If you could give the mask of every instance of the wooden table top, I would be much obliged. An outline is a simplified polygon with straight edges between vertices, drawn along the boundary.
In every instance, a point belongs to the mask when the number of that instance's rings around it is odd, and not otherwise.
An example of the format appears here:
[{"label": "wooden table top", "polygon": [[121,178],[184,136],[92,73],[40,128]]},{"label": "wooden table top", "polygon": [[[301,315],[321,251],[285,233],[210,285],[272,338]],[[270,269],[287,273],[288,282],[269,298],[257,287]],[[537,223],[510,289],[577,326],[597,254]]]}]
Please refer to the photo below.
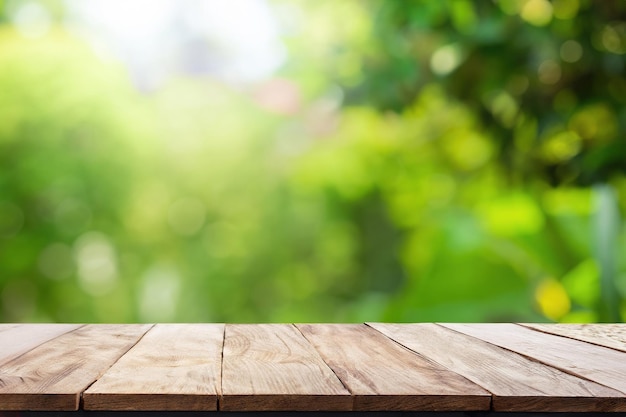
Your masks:
[{"label": "wooden table top", "polygon": [[626,325],[436,324],[366,324],[142,324],[120,325],[34,324],[0,324],[0,410],[55,410],[266,411],[446,411],[589,412],[626,411]]}]

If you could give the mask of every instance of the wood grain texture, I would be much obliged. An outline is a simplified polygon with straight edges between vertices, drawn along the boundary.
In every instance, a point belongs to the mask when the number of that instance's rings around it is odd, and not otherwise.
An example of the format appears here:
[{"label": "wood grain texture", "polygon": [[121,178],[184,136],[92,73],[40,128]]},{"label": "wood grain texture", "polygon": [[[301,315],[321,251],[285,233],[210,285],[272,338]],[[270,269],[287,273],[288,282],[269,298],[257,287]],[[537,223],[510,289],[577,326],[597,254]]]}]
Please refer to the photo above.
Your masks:
[{"label": "wood grain texture", "polygon": [[504,323],[502,324],[441,324],[446,327],[465,334],[478,338],[493,344],[519,353],[568,373],[593,381],[626,393],[626,361],[623,353],[615,350],[580,341],[541,332],[517,325]]},{"label": "wood grain texture", "polygon": [[330,324],[326,325],[313,324],[297,326],[354,396],[354,410],[363,411],[467,411],[490,410],[490,393],[465,378],[406,349],[364,324],[348,325]]},{"label": "wood grain texture", "polygon": [[25,324],[21,325],[15,324],[4,324],[0,326],[0,365],[9,361],[52,339],[70,331],[77,329],[82,325],[74,324]]},{"label": "wood grain texture", "polygon": [[352,399],[339,380],[323,361],[315,350],[293,325],[281,324],[231,325],[226,324],[222,372],[222,395],[220,399],[220,409],[231,411],[346,411],[352,409]]},{"label": "wood grain texture", "polygon": [[221,379],[221,362],[224,328],[223,324],[159,324],[149,330],[143,338],[119,360],[83,394],[85,410],[152,410],[175,411],[217,411],[217,401]]},{"label": "wood grain texture", "polygon": [[621,351],[626,352],[626,324],[529,324],[523,323],[522,326],[548,333],[562,336],[616,349]]},{"label": "wood grain texture", "polygon": [[486,342],[454,331],[435,324],[387,324],[371,323],[370,326],[411,350],[420,354],[465,377],[493,393],[493,411],[541,412],[589,412],[626,411],[626,396],[620,392],[574,376]]},{"label": "wood grain texture", "polygon": [[151,326],[147,325],[87,325],[49,341],[0,366],[0,410],[78,410],[80,394],[91,384],[137,341]]}]

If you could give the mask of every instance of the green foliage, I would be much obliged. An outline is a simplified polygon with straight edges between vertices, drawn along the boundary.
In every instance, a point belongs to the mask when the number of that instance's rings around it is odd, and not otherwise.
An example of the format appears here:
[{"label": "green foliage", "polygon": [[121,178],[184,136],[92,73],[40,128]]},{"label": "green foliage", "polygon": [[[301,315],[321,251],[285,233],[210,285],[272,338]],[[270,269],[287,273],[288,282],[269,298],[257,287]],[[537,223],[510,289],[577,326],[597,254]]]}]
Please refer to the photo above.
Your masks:
[{"label": "green foliage", "polygon": [[[368,45],[361,50],[343,46],[339,55],[326,70],[347,87],[347,102],[371,105],[380,109],[398,111],[412,105],[426,84],[436,82],[448,93],[472,109],[492,135],[501,162],[511,168],[509,174],[516,180],[531,180],[540,175],[553,185],[563,183],[585,185],[608,179],[626,168],[621,133],[626,128],[623,110],[626,98],[623,55],[626,50],[626,4],[618,1],[596,2],[573,0],[543,0],[483,2],[457,1],[432,2],[427,0],[396,1],[372,0],[364,3],[365,13],[374,17],[369,34],[353,34],[354,45]],[[346,74],[346,61],[358,71],[358,75]]]},{"label": "green foliage", "polygon": [[626,209],[623,141],[626,119],[624,100],[625,7],[619,2],[554,1],[540,0],[488,2],[452,1],[275,1],[277,11],[299,10],[296,29],[285,38],[291,55],[281,74],[283,85],[273,95],[295,94],[300,104],[278,111],[253,92],[235,89],[203,77],[174,77],[156,91],[142,94],[133,88],[123,67],[96,54],[86,44],[58,28],[41,37],[27,38],[5,23],[0,31],[0,320],[5,321],[378,321],[616,321],[625,318],[626,262],[621,254],[626,240],[622,219]]}]

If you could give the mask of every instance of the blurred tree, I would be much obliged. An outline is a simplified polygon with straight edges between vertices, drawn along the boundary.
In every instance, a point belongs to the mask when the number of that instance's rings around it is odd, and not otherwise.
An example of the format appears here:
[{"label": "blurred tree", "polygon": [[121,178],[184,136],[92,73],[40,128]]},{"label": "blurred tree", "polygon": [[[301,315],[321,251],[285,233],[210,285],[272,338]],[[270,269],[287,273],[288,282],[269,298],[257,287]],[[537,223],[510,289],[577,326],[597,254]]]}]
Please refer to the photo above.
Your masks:
[{"label": "blurred tree", "polygon": [[[412,321],[616,321],[626,316],[626,258],[620,255],[626,241],[622,220],[626,208],[623,146],[625,122],[624,3],[576,0],[446,1],[274,1],[277,14],[285,20],[289,58],[277,78],[250,89],[223,85],[205,76],[174,76],[142,94],[131,85],[126,67],[61,29],[63,2],[40,2],[55,17],[33,32],[18,25],[0,2],[0,125],[0,318],[5,321],[352,321],[375,320]],[[40,9],[30,7],[31,16],[43,16]]]},{"label": "blurred tree", "polygon": [[[29,317],[49,317],[56,320],[73,316],[71,312],[81,311],[87,319],[95,320],[85,309],[88,301],[79,296],[81,286],[96,293],[115,280],[117,273],[104,236],[86,247],[82,260],[75,265],[72,245],[76,239],[92,229],[106,230],[110,238],[120,232],[113,227],[124,215],[124,208],[130,193],[137,150],[129,139],[136,131],[133,127],[142,123],[134,107],[135,95],[119,67],[104,65],[83,43],[57,30],[41,40],[25,38],[11,28],[3,27],[0,31],[0,159],[0,277],[5,320],[19,320]],[[99,262],[110,265],[91,275],[87,271]],[[78,281],[69,281],[71,276],[79,276]]]},{"label": "blurred tree", "polygon": [[[551,319],[618,321],[624,304],[620,289],[624,278],[617,270],[617,258],[586,244],[581,249],[578,236],[587,241],[594,235],[593,246],[619,251],[619,241],[608,230],[622,230],[616,193],[609,190],[623,175],[626,165],[624,135],[626,128],[624,61],[626,6],[623,2],[595,2],[572,0],[535,0],[476,2],[464,1],[371,1],[342,3],[341,7],[322,1],[306,9],[313,17],[305,18],[300,30],[306,40],[306,48],[293,36],[293,52],[306,58],[295,60],[285,71],[299,77],[306,90],[324,92],[320,78],[329,77],[342,88],[344,106],[374,106],[386,120],[395,112],[407,123],[406,128],[375,130],[379,135],[412,131],[414,144],[431,140],[408,164],[405,156],[401,166],[424,167],[435,152],[444,171],[389,175],[397,169],[397,156],[375,149],[368,154],[364,143],[371,132],[349,130],[341,140],[353,139],[353,149],[344,155],[341,165],[360,164],[361,175],[371,177],[372,192],[389,213],[380,212],[376,223],[385,224],[390,216],[397,228],[409,223],[410,233],[397,234],[393,242],[378,246],[378,258],[400,257],[395,248],[428,245],[424,233],[420,212],[405,210],[402,218],[393,216],[397,200],[411,200],[423,204],[433,197],[420,192],[420,179],[455,196],[448,202],[457,212],[448,216],[446,207],[438,207],[436,225],[445,222],[459,226],[447,238],[443,229],[434,232],[440,239],[458,241],[468,223],[457,210],[469,208],[468,219],[479,219],[484,224],[473,227],[479,247],[493,243],[490,258],[512,266],[534,287],[535,308]],[[460,286],[450,278],[480,270],[478,253],[460,260],[461,251],[438,249],[447,255],[426,261],[423,269],[411,269],[412,260],[402,259],[403,276],[424,282],[433,268],[460,262],[459,272],[441,273],[439,286],[451,298],[450,289]],[[414,313],[401,317],[398,301],[389,305],[389,319],[436,318],[427,314],[425,286],[404,285],[402,291]],[[484,284],[464,293],[467,309],[449,303],[462,321],[480,309],[479,293],[494,284]],[[402,199],[378,191],[387,188],[406,175]],[[459,126],[458,105],[471,112],[476,122],[471,126]],[[514,288],[513,273],[491,268],[483,273],[497,273]],[[408,122],[412,118],[433,120],[432,126],[420,129]],[[569,200],[584,202],[585,210],[559,208]],[[410,151],[406,143],[390,140],[390,147],[404,154]],[[339,173],[332,183],[354,184],[355,180]],[[574,294],[574,287],[587,289],[591,303]],[[583,228],[572,228],[569,217],[575,214]],[[599,269],[582,267],[592,255]],[[591,195],[584,191],[594,183],[593,199],[604,203],[593,205]],[[384,171],[375,169],[383,160],[390,163]],[[350,197],[351,205],[366,201]],[[432,303],[444,306],[446,297]],[[475,192],[467,201],[458,198]],[[449,113],[454,116],[437,126]],[[460,282],[479,282],[474,277]]]},{"label": "blurred tree", "polygon": [[347,88],[347,104],[370,104],[382,110],[399,111],[412,105],[424,85],[434,82],[444,87],[446,92],[474,110],[497,144],[497,155],[513,180],[534,180],[539,174],[551,184],[572,184],[587,185],[605,181],[626,169],[623,132],[626,128],[626,87],[624,55],[626,51],[626,3],[618,1],[594,2],[582,0],[546,0],[475,2],[464,0],[433,2],[419,0],[405,1],[372,1],[367,2],[367,13],[374,17],[367,49],[358,58],[359,78],[342,76],[341,68],[335,68],[333,76]]}]

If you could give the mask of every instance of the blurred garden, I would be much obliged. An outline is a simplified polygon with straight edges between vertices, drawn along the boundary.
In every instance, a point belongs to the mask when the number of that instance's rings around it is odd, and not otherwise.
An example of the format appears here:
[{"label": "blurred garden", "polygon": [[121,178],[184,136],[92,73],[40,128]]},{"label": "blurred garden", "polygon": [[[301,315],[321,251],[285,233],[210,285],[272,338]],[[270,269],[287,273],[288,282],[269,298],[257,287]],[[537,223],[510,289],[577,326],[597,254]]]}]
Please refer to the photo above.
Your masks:
[{"label": "blurred garden", "polygon": [[222,2],[197,0],[0,0],[0,322],[206,322],[511,321],[614,322],[626,319],[626,4],[621,0],[404,0],[232,0]]}]

